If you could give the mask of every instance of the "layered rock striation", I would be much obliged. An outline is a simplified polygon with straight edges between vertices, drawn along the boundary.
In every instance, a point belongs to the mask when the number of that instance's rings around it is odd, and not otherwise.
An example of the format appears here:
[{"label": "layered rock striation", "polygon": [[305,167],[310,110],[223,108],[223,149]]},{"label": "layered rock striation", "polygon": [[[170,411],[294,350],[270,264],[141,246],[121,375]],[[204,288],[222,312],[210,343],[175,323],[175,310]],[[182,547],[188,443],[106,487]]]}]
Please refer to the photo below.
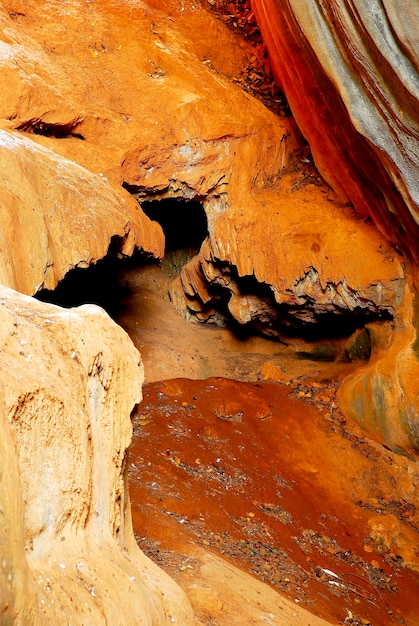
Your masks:
[{"label": "layered rock striation", "polygon": [[[418,178],[419,174],[418,109],[419,83],[417,45],[417,15],[407,2],[351,3],[344,0],[322,3],[308,0],[277,3],[266,0],[253,0],[252,4],[268,49],[274,74],[286,94],[298,125],[307,139],[320,172],[342,199],[349,199],[359,215],[369,215],[380,230],[403,254],[407,269],[408,281],[403,302],[397,313],[392,334],[372,331],[374,348],[370,365],[352,377],[343,388],[341,396],[342,405],[347,414],[358,421],[368,433],[391,447],[416,457],[419,444],[419,402],[417,334],[418,246]],[[364,250],[365,263],[369,265],[371,256]]]},{"label": "layered rock striation", "polygon": [[324,3],[308,0],[292,0],[285,4],[264,0],[253,0],[252,4],[269,51],[273,72],[285,92],[297,123],[308,141],[319,171],[342,198],[350,199],[358,212],[371,216],[385,234],[418,261],[417,230],[419,199],[417,181],[419,164],[418,143],[419,120],[417,102],[419,91],[417,44],[417,15],[409,2],[397,3],[393,1],[366,3],[341,0]]},{"label": "layered rock striation", "polygon": [[[207,218],[208,234],[198,255],[183,269],[171,292],[181,308],[201,319],[227,316],[277,338],[332,319],[337,326],[352,315],[368,325],[373,351],[369,365],[349,379],[342,391],[342,406],[372,435],[391,447],[414,456],[418,449],[417,245],[415,88],[417,78],[413,18],[406,4],[399,11],[390,0],[367,15],[359,4],[294,2],[285,3],[253,2],[278,80],[288,98],[296,119],[276,116],[238,86],[241,70],[254,53],[250,44],[239,40],[197,2],[78,2],[4,0],[0,5],[0,284],[0,332],[2,368],[1,513],[1,613],[5,623],[59,623],[70,613],[76,623],[193,623],[190,608],[182,593],[134,546],[125,477],[126,453],[131,431],[130,412],[141,397],[142,372],[140,358],[127,336],[98,308],[63,310],[31,299],[40,289],[53,289],[72,268],[92,265],[105,255],[128,256],[136,250],[159,259],[165,254],[162,229],[143,214],[140,202],[172,198],[201,202]],[[316,177],[302,136],[308,140],[318,168],[332,190]]]}]

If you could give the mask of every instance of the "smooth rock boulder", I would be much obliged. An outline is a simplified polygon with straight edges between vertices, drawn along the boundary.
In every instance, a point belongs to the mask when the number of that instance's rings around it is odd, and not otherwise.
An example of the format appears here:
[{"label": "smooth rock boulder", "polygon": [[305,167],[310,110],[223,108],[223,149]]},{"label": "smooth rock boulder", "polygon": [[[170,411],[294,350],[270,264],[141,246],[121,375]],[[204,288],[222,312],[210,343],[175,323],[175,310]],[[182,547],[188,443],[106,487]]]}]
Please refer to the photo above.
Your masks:
[{"label": "smooth rock boulder", "polygon": [[395,451],[402,453],[416,460],[419,458],[419,390],[418,375],[419,371],[418,328],[418,300],[417,293],[409,284],[406,289],[402,307],[398,313],[393,327],[378,327],[372,324],[369,330],[372,343],[372,357],[367,365],[346,378],[339,394],[340,403],[347,415],[357,422],[369,436],[376,439]]},{"label": "smooth rock boulder", "polygon": [[174,621],[185,625],[193,623],[191,610],[185,598],[173,581],[140,552],[133,537],[126,476],[128,448],[132,432],[130,413],[141,398],[143,370],[139,354],[125,333],[100,309],[92,305],[67,310],[37,301],[2,286],[0,293],[0,318],[2,421],[0,489],[1,530],[0,537],[1,561],[0,579],[2,624],[58,624],[69,619],[75,624],[135,624],[149,626]]}]

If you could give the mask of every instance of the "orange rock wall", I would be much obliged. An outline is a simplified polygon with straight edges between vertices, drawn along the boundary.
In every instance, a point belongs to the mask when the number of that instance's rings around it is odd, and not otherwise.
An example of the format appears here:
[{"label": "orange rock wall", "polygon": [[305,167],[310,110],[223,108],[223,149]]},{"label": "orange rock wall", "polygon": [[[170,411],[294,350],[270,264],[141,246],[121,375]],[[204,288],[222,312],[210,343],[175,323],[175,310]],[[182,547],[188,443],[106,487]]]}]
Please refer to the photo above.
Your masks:
[{"label": "orange rock wall", "polygon": [[269,0],[253,0],[252,4],[268,49],[274,74],[286,94],[295,119],[309,143],[317,165],[325,180],[343,197],[349,199],[361,214],[370,215],[385,234],[418,261],[418,185],[419,163],[418,138],[419,116],[418,98],[417,13],[411,3],[389,0],[384,3],[354,3],[344,0],[321,2],[313,0],[291,0],[284,2]]},{"label": "orange rock wall", "polygon": [[[411,3],[388,0],[384,2],[355,3],[342,0],[323,2],[312,0],[289,0],[285,2],[253,0],[252,4],[269,52],[274,73],[285,93],[298,124],[309,143],[317,165],[325,180],[344,198],[349,199],[360,214],[371,216],[377,226],[405,255],[408,281],[402,305],[396,315],[392,334],[377,328],[370,329],[374,353],[368,365],[349,377],[341,391],[342,408],[371,435],[393,448],[416,457],[419,449],[419,394],[417,268],[419,261],[418,197],[419,161],[418,51],[417,40],[417,12]],[[371,255],[364,249],[364,263],[371,264]],[[349,256],[346,263],[353,264]]]}]

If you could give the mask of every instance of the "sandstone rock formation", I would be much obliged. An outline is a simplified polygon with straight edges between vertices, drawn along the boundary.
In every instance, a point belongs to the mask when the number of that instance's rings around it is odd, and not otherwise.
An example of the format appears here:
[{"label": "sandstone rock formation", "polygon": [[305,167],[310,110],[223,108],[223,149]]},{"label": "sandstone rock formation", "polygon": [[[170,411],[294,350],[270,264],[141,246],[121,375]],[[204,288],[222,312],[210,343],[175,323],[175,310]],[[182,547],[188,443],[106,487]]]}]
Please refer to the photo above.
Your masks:
[{"label": "sandstone rock formation", "polygon": [[370,434],[391,447],[416,456],[418,448],[419,400],[417,338],[418,195],[419,156],[418,130],[419,126],[418,107],[419,82],[417,48],[417,15],[408,3],[352,3],[341,0],[325,3],[293,1],[283,4],[262,0],[253,0],[252,4],[269,50],[274,73],[286,94],[298,125],[309,142],[316,164],[324,177],[341,197],[349,199],[360,214],[370,215],[380,230],[404,253],[410,279],[403,305],[396,316],[394,333],[390,337],[378,339],[378,346],[370,365],[353,377],[342,391],[341,400],[346,413],[359,422]]},{"label": "sandstone rock formation", "polygon": [[0,508],[2,516],[0,590],[2,624],[61,624],[71,616],[71,623],[160,624],[170,620],[185,624],[192,623],[191,610],[177,586],[140,552],[133,538],[126,478],[127,449],[131,439],[130,412],[140,399],[143,374],[140,356],[125,333],[98,307],[87,305],[78,309],[64,310],[2,287],[0,297],[1,321],[2,409]]},{"label": "sandstone rock formation", "polygon": [[137,204],[124,190],[118,189],[74,162],[56,155],[53,151],[38,144],[18,132],[4,129],[0,131],[0,156],[2,163],[2,201],[1,226],[0,283],[32,295],[42,289],[54,289],[67,272],[76,267],[86,267],[104,257],[110,248],[114,254],[131,255],[136,247],[159,258],[163,255],[164,247],[163,235],[158,224],[149,220],[139,209]]},{"label": "sandstone rock formation", "polygon": [[310,0],[292,0],[285,5],[266,0],[253,0],[252,4],[268,48],[275,76],[287,95],[294,117],[309,143],[319,170],[332,187],[344,198],[349,198],[359,212],[371,215],[384,233],[418,260],[417,234],[418,176],[419,158],[417,145],[418,115],[417,101],[419,88],[417,46],[417,14],[408,2],[361,3],[337,0],[324,4]]},{"label": "sandstone rock formation", "polygon": [[[231,294],[228,303],[229,312],[242,324],[253,322],[261,332],[280,335],[292,331],[298,334],[322,324],[322,318],[343,327],[349,315],[361,317],[361,324],[370,318],[392,317],[399,308],[404,293],[404,271],[398,255],[380,236],[374,228],[356,218],[350,209],[337,206],[332,194],[311,185],[293,188],[293,176],[284,174],[278,190],[255,193],[248,197],[245,208],[234,207],[218,218],[212,237],[202,247],[198,263],[194,259],[181,273],[182,283],[190,308],[204,309],[209,307],[222,288]],[[245,284],[244,277],[255,281],[250,286]],[[253,244],[258,241],[265,243],[255,250]],[[271,207],[270,211],[261,210],[264,204]],[[265,292],[258,288],[258,284],[265,286]]]},{"label": "sandstone rock formation", "polygon": [[[294,124],[280,121],[207,64],[208,42],[183,51],[188,31],[207,26],[206,15],[189,11],[190,22],[182,20],[180,3],[168,3],[164,13],[146,5],[73,3],[5,2],[0,7],[1,37],[1,148],[2,154],[1,283],[27,294],[54,288],[70,269],[94,263],[107,253],[130,255],[135,248],[161,258],[163,240],[160,227],[150,222],[127,192],[114,185],[124,182],[142,194],[204,195],[217,188],[214,213],[223,207],[223,193],[231,178],[238,186],[253,174],[246,161],[262,172],[261,179],[277,175],[299,143]],[[170,621],[187,624],[192,620],[189,605],[176,586],[139,553],[132,536],[124,470],[131,429],[128,415],[140,397],[142,374],[138,355],[126,337],[96,308],[66,312],[37,302],[3,288],[1,313],[4,399],[2,453],[2,620],[6,623],[58,623],[68,614],[77,623],[122,623],[155,624]],[[219,59],[208,60],[236,72],[245,53],[223,52],[232,36],[213,19],[210,34],[220,38]],[[173,13],[183,25],[183,34],[173,25]],[[132,69],[138,79],[126,81]],[[265,148],[258,152],[261,136]]]},{"label": "sandstone rock formation", "polygon": [[[201,319],[228,314],[244,325],[251,323],[265,334],[281,337],[285,328],[310,328],[322,319],[347,320],[352,316],[369,323],[374,355],[369,366],[346,383],[341,402],[371,435],[414,456],[418,446],[417,321],[415,158],[414,84],[416,60],[408,7],[397,13],[390,0],[386,2],[393,29],[378,30],[379,15],[349,14],[343,1],[329,3],[338,18],[336,22],[311,2],[254,3],[278,79],[288,97],[296,119],[277,117],[235,83],[251,53],[251,44],[241,42],[197,2],[176,0],[143,2],[5,0],[0,3],[0,130],[1,176],[0,254],[3,430],[1,445],[2,579],[1,612],[6,623],[59,623],[63,614],[73,614],[75,623],[120,623],[157,624],[170,619],[186,625],[192,621],[189,605],[175,586],[135,549],[123,468],[130,435],[129,413],[140,397],[142,373],[138,354],[126,336],[97,308],[63,311],[28,298],[43,288],[53,289],[73,267],[87,267],[108,253],[127,256],[138,249],[159,259],[164,254],[162,229],[146,217],[136,201],[178,198],[201,201],[207,216],[209,234],[198,255],[184,270],[171,291],[181,306]],[[302,132],[309,142],[318,168],[333,190],[313,175],[312,165],[305,162]],[[392,244],[402,249],[406,258],[400,258]],[[359,47],[357,55],[349,50],[354,41]],[[382,234],[367,220],[371,214]]]}]

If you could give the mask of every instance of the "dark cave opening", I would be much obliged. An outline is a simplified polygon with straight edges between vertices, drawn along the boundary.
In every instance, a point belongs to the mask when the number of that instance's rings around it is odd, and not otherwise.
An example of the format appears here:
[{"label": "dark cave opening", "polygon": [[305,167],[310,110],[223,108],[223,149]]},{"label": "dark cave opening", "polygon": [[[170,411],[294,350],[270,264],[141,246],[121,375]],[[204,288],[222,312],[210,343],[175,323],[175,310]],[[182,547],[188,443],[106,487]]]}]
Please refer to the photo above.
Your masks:
[{"label": "dark cave opening", "polygon": [[175,250],[188,249],[192,249],[199,250],[202,243],[208,234],[208,229],[207,218],[202,203],[197,200],[190,200],[169,198],[160,200],[144,201],[141,202],[141,207],[144,212],[151,220],[156,221],[161,225],[165,236],[165,252],[167,253]]},{"label": "dark cave opening", "polygon": [[40,290],[34,297],[39,300],[67,308],[79,306],[83,304],[95,304],[103,308],[112,318],[116,317],[121,307],[122,300],[129,295],[125,286],[120,279],[122,273],[133,267],[138,267],[150,263],[150,256],[138,251],[131,257],[122,257],[112,250],[112,245],[107,255],[96,263],[84,268],[77,267],[69,271],[54,290],[44,289]]},{"label": "dark cave opening", "polygon": [[[231,293],[228,288],[215,283],[210,287],[214,294],[208,305],[209,313],[206,317],[205,308],[201,310],[201,323],[230,329],[238,339],[244,340],[257,335],[285,344],[291,343],[296,339],[301,339],[311,345],[309,351],[300,353],[300,358],[311,358],[315,360],[336,360],[336,343],[357,333],[369,323],[375,321],[387,321],[392,319],[390,312],[384,309],[376,310],[361,309],[352,311],[338,309],[318,315],[310,313],[310,305],[290,307],[276,303],[271,289],[268,285],[259,283],[254,276],[239,277],[235,268],[223,264],[223,270],[239,288],[240,295],[255,297],[261,304],[260,313],[243,325],[235,319],[229,309],[229,300]],[[137,250],[132,257],[121,257],[119,238],[113,238],[106,257],[86,268],[71,269],[54,290],[41,290],[35,297],[39,300],[70,308],[84,304],[96,304],[105,309],[112,318],[116,319],[125,306],[125,302],[131,295],[130,289],[123,277],[126,271],[140,269],[151,263],[157,266],[157,260]],[[177,276],[184,265],[197,254],[202,243],[208,234],[206,216],[202,203],[196,200],[165,199],[141,202],[141,206],[148,217],[161,225],[166,238],[165,257],[159,268],[170,277]],[[369,334],[362,334],[362,359],[369,358]],[[356,346],[359,353],[359,340]]]},{"label": "dark cave opening", "polygon": [[[86,268],[77,267],[69,271],[54,290],[42,289],[35,295],[37,299],[67,308],[87,304],[96,304],[105,309],[111,317],[116,317],[121,307],[121,301],[129,296],[129,290],[121,277],[126,270],[142,267],[151,263],[158,263],[155,259],[137,250],[132,257],[121,257],[118,236],[111,241],[107,255],[102,259]],[[161,225],[165,236],[165,258],[162,263],[163,270],[171,275],[179,273],[181,266],[197,253],[208,232],[206,215],[202,203],[196,200],[172,199],[143,201],[140,205],[147,216]]]}]

